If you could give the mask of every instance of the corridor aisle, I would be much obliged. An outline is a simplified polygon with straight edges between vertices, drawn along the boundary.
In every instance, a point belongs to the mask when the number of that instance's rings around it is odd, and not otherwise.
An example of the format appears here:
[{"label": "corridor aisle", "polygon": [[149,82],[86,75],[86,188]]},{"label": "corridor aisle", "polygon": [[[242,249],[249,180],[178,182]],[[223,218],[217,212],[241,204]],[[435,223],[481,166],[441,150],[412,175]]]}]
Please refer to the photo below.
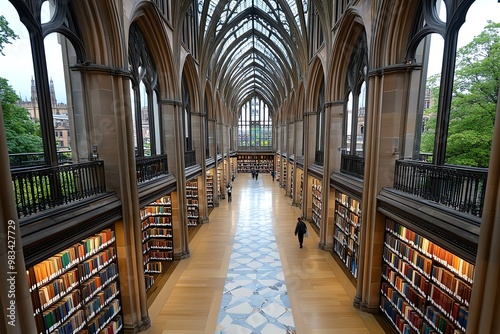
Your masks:
[{"label": "corridor aisle", "polygon": [[[271,221],[278,250],[293,318],[288,321],[290,328],[295,328],[297,334],[368,333],[384,333],[372,315],[360,311],[352,307],[355,288],[329,253],[318,249],[318,237],[312,227],[308,224],[311,237],[304,240],[304,248],[300,249],[294,231],[296,219],[300,214],[300,209],[291,205],[291,200],[269,175],[259,175],[259,181],[253,180],[250,174],[238,174],[233,184],[233,199],[231,203],[223,199],[220,206],[212,211],[209,224],[203,224],[190,243],[190,258],[180,261],[167,282],[149,309],[152,324],[148,334],[207,334],[220,333],[218,324],[219,312],[226,303],[223,298],[224,286],[231,275],[227,276],[240,212],[249,212],[249,218],[258,217],[262,208],[272,205],[269,217]],[[227,331],[222,333],[238,333]]]}]

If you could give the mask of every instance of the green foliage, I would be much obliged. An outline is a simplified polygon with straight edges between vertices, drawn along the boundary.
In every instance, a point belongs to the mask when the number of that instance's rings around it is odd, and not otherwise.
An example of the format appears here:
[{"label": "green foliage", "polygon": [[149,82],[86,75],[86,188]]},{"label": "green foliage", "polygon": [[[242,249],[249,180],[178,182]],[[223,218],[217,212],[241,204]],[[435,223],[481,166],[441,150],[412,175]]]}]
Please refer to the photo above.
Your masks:
[{"label": "green foliage", "polygon": [[8,149],[10,154],[15,153],[42,152],[43,150],[43,146],[40,127],[30,119],[28,110],[17,105],[19,98],[6,79],[0,77],[0,97],[4,119]]},{"label": "green foliage", "polygon": [[[474,38],[471,42],[457,51],[457,57],[447,143],[446,162],[450,164],[483,167],[488,167],[494,126],[500,78],[500,23],[489,22],[482,33]],[[432,108],[425,113],[431,117],[422,135],[421,152],[432,152],[435,133],[437,108]],[[434,101],[437,101],[435,79],[430,81]]]},{"label": "green foliage", "polygon": [[11,40],[15,40],[15,39],[19,38],[14,32],[14,31],[9,28],[8,23],[4,16],[0,15],[0,54],[4,55],[3,50],[5,44],[11,44]]}]

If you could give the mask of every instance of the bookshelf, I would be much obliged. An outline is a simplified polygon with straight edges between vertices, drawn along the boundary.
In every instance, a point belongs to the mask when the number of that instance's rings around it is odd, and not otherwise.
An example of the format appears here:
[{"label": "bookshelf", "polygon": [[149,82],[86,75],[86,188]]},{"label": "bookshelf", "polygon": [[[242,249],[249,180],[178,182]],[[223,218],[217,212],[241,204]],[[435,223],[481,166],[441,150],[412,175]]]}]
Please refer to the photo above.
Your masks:
[{"label": "bookshelf", "polygon": [[143,250],[143,260],[145,276],[146,292],[154,285],[156,277],[166,269],[165,261],[173,261],[173,245],[172,222],[172,210],[171,199],[168,195],[162,197],[146,206],[140,211],[141,217],[142,240]]},{"label": "bookshelf", "polygon": [[359,245],[359,240],[361,225],[361,206],[359,201],[337,190],[335,192],[335,206],[334,229],[334,251],[344,263],[354,278],[357,278]]},{"label": "bookshelf", "polygon": [[294,198],[293,194],[294,180],[294,166],[291,162],[290,167],[290,191],[289,193],[290,197]]},{"label": "bookshelf", "polygon": [[187,208],[187,212],[188,226],[197,226],[199,222],[199,214],[198,191],[198,183],[197,179],[186,181],[186,192]]},{"label": "bookshelf", "polygon": [[313,178],[312,191],[312,219],[315,224],[320,229],[321,221],[322,199],[322,187],[320,181],[317,179]]},{"label": "bookshelf", "polygon": [[86,238],[66,249],[31,267],[26,271],[33,307],[36,326],[38,334],[95,333],[121,333],[123,323],[121,313],[121,307],[118,268],[116,256],[116,248],[114,230],[110,227]]},{"label": "bookshelf", "polygon": [[300,190],[300,207],[301,211],[303,207],[303,193],[304,179],[304,175],[305,174],[301,173]]},{"label": "bookshelf", "polygon": [[286,189],[287,175],[287,163],[286,159],[283,159],[283,174],[281,183],[281,187],[285,188],[286,191]]},{"label": "bookshelf", "polygon": [[400,333],[465,333],[467,324],[468,310],[474,274],[474,265],[466,261],[400,224],[387,218],[386,223],[383,259],[380,308],[382,312]]},{"label": "bookshelf", "polygon": [[280,184],[280,180],[281,180],[280,176],[281,172],[281,158],[279,157],[277,158],[277,162],[276,177],[275,175],[276,180],[278,183],[279,184]]},{"label": "bookshelf", "polygon": [[213,176],[211,171],[208,171],[206,176],[207,200],[207,207],[209,208],[213,208],[214,206],[214,176]]},{"label": "bookshelf", "polygon": [[252,169],[256,170],[260,173],[265,173],[269,174],[273,170],[274,166],[274,155],[238,155],[237,160],[237,169],[238,173],[250,173]]}]

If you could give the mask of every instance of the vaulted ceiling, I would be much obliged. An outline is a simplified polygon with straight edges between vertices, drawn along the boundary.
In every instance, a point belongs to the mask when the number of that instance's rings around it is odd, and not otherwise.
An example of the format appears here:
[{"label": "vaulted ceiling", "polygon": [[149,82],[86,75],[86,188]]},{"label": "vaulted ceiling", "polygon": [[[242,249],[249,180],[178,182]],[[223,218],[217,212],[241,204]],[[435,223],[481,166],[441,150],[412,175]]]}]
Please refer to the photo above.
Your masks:
[{"label": "vaulted ceiling", "polygon": [[299,51],[306,50],[306,38],[307,0],[198,0],[200,51],[200,68],[207,73],[232,111],[237,111],[242,104],[256,95],[263,99],[274,112],[287,97],[300,74]]}]

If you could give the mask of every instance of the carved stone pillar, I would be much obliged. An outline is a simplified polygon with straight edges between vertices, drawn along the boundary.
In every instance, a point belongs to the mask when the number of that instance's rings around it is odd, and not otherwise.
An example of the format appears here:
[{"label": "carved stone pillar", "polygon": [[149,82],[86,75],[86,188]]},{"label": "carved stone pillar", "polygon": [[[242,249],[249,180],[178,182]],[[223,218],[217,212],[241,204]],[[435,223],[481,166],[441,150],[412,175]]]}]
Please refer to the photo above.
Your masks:
[{"label": "carved stone pillar", "polygon": [[[466,333],[493,333],[500,327],[500,301],[498,297],[500,289],[500,198],[500,122],[496,121],[494,131],[488,174],[488,178],[485,197],[475,269],[474,282],[473,284]],[[496,115],[498,121],[500,114],[500,104],[497,104],[497,110]],[[498,95],[500,98],[500,89]]]},{"label": "carved stone pillar", "polygon": [[33,315],[33,308],[26,275],[26,270],[22,246],[21,236],[12,184],[7,144],[6,139],[2,108],[0,103],[0,191],[2,195],[0,199],[0,279],[0,304],[1,308],[0,313],[0,332],[8,334],[25,333],[36,333],[36,328]]}]

